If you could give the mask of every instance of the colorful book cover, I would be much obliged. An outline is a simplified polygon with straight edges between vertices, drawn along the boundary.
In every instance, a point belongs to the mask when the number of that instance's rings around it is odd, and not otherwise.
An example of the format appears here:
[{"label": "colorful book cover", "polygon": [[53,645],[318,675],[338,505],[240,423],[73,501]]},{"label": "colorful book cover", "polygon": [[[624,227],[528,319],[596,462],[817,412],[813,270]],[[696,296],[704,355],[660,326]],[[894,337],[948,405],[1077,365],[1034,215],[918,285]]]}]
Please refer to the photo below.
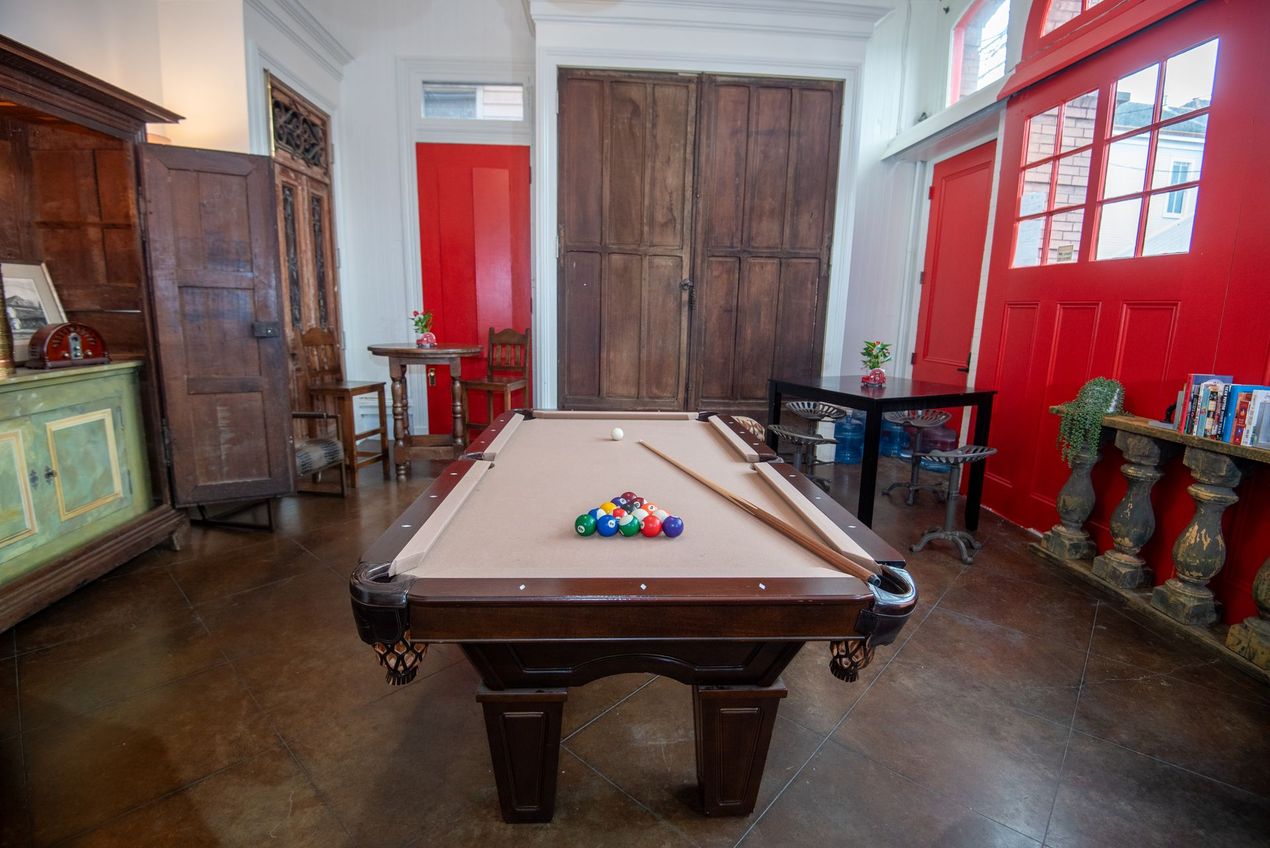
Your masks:
[{"label": "colorful book cover", "polygon": [[[1220,437],[1223,442],[1238,443],[1235,436],[1241,404],[1245,398],[1251,400],[1251,393],[1257,390],[1270,388],[1259,384],[1230,384],[1223,417]],[[1245,412],[1244,418],[1246,422],[1246,404],[1243,404]]]},{"label": "colorful book cover", "polygon": [[1187,375],[1187,382],[1184,391],[1186,398],[1186,406],[1177,417],[1180,432],[1192,434],[1196,434],[1196,422],[1199,411],[1199,391],[1200,385],[1208,381],[1233,382],[1233,375],[1221,375],[1192,373]]},{"label": "colorful book cover", "polygon": [[1270,448],[1270,390],[1256,390],[1255,395],[1256,408],[1250,415],[1250,425],[1245,432],[1246,444],[1261,448]]},{"label": "colorful book cover", "polygon": [[1246,427],[1249,409],[1253,396],[1252,391],[1244,391],[1237,394],[1234,422],[1228,440],[1234,444],[1241,444]]}]

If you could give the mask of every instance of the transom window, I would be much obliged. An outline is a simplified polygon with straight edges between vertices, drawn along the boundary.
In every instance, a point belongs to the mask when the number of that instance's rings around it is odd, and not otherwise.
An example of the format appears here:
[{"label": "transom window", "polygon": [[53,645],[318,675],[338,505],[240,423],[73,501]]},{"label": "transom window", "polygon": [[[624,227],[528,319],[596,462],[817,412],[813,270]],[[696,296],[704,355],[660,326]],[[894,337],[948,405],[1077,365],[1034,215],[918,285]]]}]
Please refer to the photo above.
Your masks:
[{"label": "transom window", "polygon": [[1051,0],[1041,31],[1042,36],[1063,25],[1085,12],[1100,4],[1104,0]]},{"label": "transom window", "polygon": [[953,103],[1003,77],[1005,72],[1006,40],[1009,21],[1009,0],[974,0],[959,19],[953,30],[950,70],[949,103]]},{"label": "transom window", "polygon": [[[1013,267],[1078,261],[1087,214],[1096,218],[1092,259],[1099,260],[1189,252],[1190,248],[1219,43],[1215,39],[1123,77],[1107,87],[1090,91],[1027,120],[1024,159],[1019,188]],[[1101,118],[1106,130],[1099,132],[1099,100],[1109,98]],[[1095,162],[1101,162],[1101,175],[1090,173]]]},{"label": "transom window", "polygon": [[493,120],[524,121],[524,86],[520,84],[498,84],[436,83],[424,82],[422,94],[422,117],[426,119]]}]

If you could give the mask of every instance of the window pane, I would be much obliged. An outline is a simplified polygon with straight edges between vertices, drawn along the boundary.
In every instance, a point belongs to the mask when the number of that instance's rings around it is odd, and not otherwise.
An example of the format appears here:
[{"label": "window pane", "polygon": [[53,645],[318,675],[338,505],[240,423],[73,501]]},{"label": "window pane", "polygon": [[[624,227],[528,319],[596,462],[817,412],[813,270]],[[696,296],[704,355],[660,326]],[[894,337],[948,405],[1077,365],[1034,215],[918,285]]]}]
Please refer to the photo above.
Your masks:
[{"label": "window pane", "polygon": [[500,85],[423,83],[422,117],[429,119],[506,120],[520,121],[524,119],[524,90],[522,85]]},{"label": "window pane", "polygon": [[1023,174],[1022,189],[1020,200],[1019,217],[1045,211],[1050,208],[1049,197],[1051,178],[1053,171],[1053,163],[1046,164],[1025,170]]},{"label": "window pane", "polygon": [[1146,164],[1150,141],[1151,133],[1146,131],[1110,144],[1107,149],[1107,160],[1102,198],[1115,197],[1142,191],[1144,187]]},{"label": "window pane", "polygon": [[1184,253],[1189,252],[1193,227],[1198,188],[1194,188],[1152,195],[1150,200],[1142,255],[1158,255]]},{"label": "window pane", "polygon": [[1083,227],[1084,209],[1078,209],[1053,215],[1050,219],[1050,233],[1047,254],[1045,258],[1046,265],[1076,261],[1079,257],[1079,244]]},{"label": "window pane", "polygon": [[1134,198],[1130,200],[1104,204],[1101,209],[1096,252],[1096,259],[1103,259],[1129,257],[1134,255],[1141,203],[1141,198]]},{"label": "window pane", "polygon": [[1208,106],[1211,100],[1218,46],[1219,42],[1215,39],[1169,59],[1166,63],[1163,97],[1163,118]]},{"label": "window pane", "polygon": [[1060,152],[1064,152],[1093,143],[1095,117],[1098,100],[1098,91],[1093,91],[1068,101],[1064,107]]},{"label": "window pane", "polygon": [[1055,182],[1054,208],[1085,203],[1089,180],[1090,162],[1092,151],[1087,149],[1079,153],[1065,156],[1057,160],[1057,176]]},{"label": "window pane", "polygon": [[1156,158],[1152,178],[1152,188],[1159,188],[1199,179],[1203,160],[1208,115],[1200,116],[1161,128],[1158,135]]},{"label": "window pane", "polygon": [[1081,0],[1050,0],[1050,4],[1042,30],[1042,35],[1046,34],[1074,18],[1082,12],[1082,5]]},{"label": "window pane", "polygon": [[1056,134],[1058,115],[1058,107],[1035,116],[1028,120],[1027,136],[1028,140],[1025,162],[1032,162],[1053,155],[1055,151]]},{"label": "window pane", "polygon": [[1045,222],[1045,218],[1037,218],[1019,222],[1016,228],[1016,238],[1014,258],[1011,267],[1029,267],[1039,265],[1041,245]]},{"label": "window pane", "polygon": [[1115,110],[1112,134],[1118,135],[1126,131],[1143,127],[1152,123],[1159,67],[1151,66],[1118,81],[1115,90]]}]

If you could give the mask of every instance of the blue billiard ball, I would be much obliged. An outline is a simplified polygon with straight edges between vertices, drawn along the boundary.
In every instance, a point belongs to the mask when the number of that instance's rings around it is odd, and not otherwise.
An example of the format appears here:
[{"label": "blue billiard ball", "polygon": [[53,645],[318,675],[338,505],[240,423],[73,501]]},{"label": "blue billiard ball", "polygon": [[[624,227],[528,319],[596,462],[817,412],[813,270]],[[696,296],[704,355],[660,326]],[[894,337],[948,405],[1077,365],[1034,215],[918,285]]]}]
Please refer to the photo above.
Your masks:
[{"label": "blue billiard ball", "polygon": [[596,520],[596,530],[600,536],[609,537],[615,535],[618,531],[618,519],[606,514]]},{"label": "blue billiard ball", "polygon": [[622,496],[618,496],[611,499],[611,502],[615,504],[618,508],[625,508],[628,502],[628,500]]},{"label": "blue billiard ball", "polygon": [[603,509],[598,507],[587,512],[589,515],[598,522],[600,518],[607,514]]},{"label": "blue billiard ball", "polygon": [[680,535],[684,529],[684,523],[681,518],[674,516],[668,516],[662,523],[662,529],[667,537],[674,538]]}]

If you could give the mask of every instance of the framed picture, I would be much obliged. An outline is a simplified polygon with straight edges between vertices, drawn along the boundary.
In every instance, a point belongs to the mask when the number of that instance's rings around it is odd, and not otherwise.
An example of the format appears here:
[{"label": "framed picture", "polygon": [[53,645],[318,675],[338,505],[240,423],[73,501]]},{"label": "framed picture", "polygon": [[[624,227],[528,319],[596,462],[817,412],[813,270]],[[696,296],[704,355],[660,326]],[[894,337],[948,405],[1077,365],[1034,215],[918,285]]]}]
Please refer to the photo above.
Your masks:
[{"label": "framed picture", "polygon": [[34,333],[44,325],[66,322],[65,313],[44,264],[14,263],[0,263],[4,298],[4,311],[12,333],[15,365],[24,366],[29,357],[28,342]]}]

